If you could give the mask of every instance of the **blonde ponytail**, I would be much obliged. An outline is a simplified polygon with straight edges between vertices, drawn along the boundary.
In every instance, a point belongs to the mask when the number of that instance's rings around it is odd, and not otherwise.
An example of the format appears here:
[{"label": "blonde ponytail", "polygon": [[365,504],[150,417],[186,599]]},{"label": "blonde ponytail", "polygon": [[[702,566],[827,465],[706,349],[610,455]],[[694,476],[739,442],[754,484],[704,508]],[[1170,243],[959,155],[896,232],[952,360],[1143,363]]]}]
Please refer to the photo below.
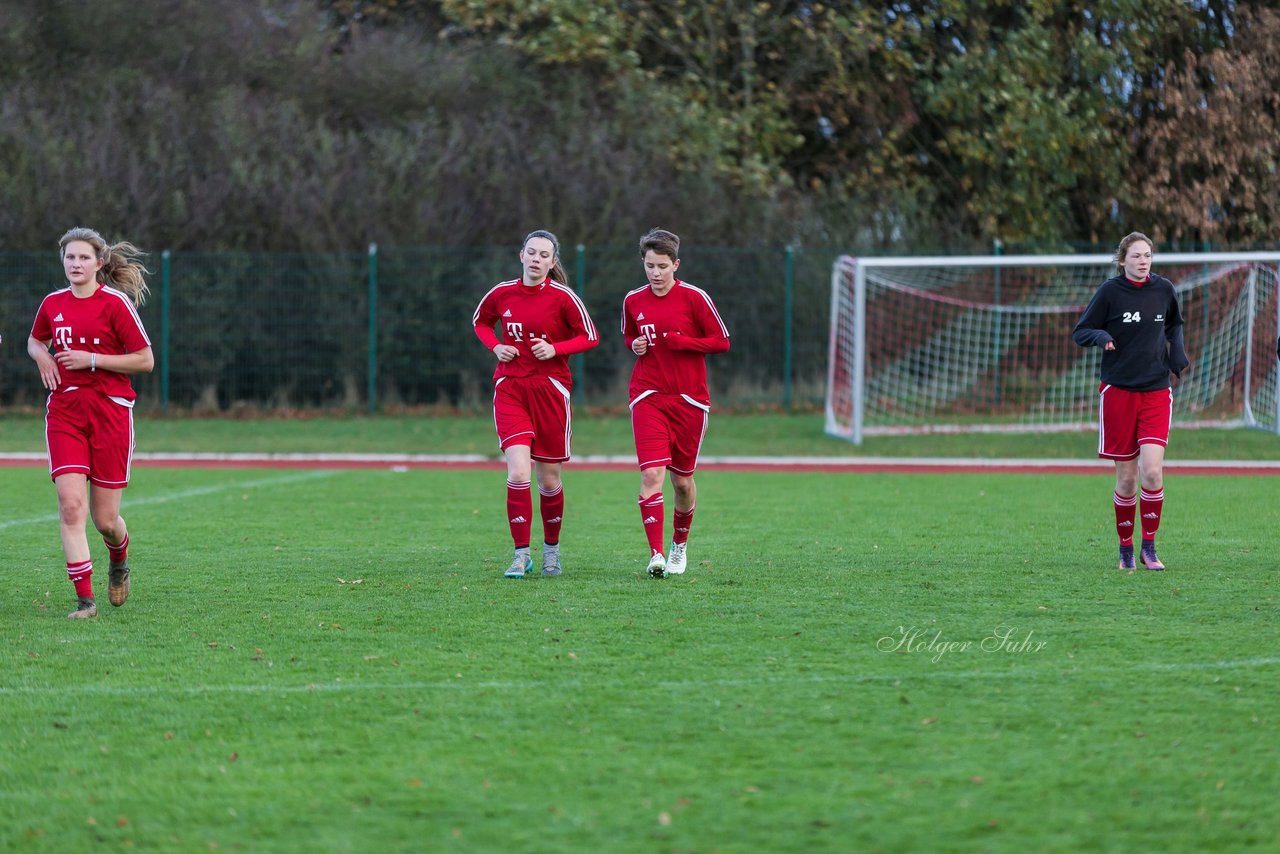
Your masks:
[{"label": "blonde ponytail", "polygon": [[125,292],[138,307],[142,306],[150,292],[144,277],[149,271],[140,260],[146,255],[129,242],[122,241],[107,248],[105,263],[99,274],[103,279],[105,284],[109,283],[114,287]]}]

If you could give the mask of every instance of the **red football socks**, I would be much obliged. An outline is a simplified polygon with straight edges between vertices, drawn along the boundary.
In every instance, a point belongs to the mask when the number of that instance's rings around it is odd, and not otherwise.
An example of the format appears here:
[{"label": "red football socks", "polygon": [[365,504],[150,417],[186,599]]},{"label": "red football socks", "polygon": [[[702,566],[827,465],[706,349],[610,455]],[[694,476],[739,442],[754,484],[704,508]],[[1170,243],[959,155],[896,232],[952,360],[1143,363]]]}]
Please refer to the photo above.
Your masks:
[{"label": "red football socks", "polygon": [[685,543],[687,542],[696,505],[685,511],[675,509],[673,513],[673,543]]},{"label": "red football socks", "polygon": [[1132,546],[1133,537],[1137,503],[1137,495],[1122,496],[1117,492],[1113,492],[1113,501],[1115,513],[1116,527],[1121,546]]},{"label": "red football socks", "polygon": [[664,554],[664,501],[662,492],[658,492],[648,498],[640,497],[638,501],[645,533],[652,554]]},{"label": "red football socks", "polygon": [[1141,524],[1143,540],[1154,540],[1156,533],[1159,529],[1162,512],[1164,497],[1163,488],[1152,493],[1144,489],[1140,491],[1141,505]]},{"label": "red football socks", "polygon": [[531,520],[532,512],[531,483],[527,481],[519,483],[507,481],[507,508],[508,518],[511,534],[515,548],[528,548],[530,541]]},{"label": "red football socks", "polygon": [[563,485],[561,483],[554,491],[549,493],[540,486],[540,513],[544,534],[544,543],[552,545],[558,544],[561,530],[564,507]]},{"label": "red football socks", "polygon": [[92,578],[92,560],[80,562],[67,562],[66,566],[69,579],[73,584],[77,597],[93,597]]},{"label": "red football socks", "polygon": [[113,544],[104,538],[104,542],[108,548],[110,557],[110,561],[118,564],[124,561],[127,557],[127,553],[129,542],[128,532],[126,532],[124,540],[118,544]]}]

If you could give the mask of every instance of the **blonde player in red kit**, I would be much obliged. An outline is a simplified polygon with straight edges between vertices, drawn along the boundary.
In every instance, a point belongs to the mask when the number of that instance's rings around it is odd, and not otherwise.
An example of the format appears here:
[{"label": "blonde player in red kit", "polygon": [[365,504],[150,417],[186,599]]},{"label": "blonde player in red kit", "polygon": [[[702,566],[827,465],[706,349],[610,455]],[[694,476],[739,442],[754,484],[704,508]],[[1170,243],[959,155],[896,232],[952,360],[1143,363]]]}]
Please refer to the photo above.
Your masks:
[{"label": "blonde player in red kit", "polygon": [[108,596],[112,605],[121,606],[129,596],[128,531],[120,513],[122,491],[128,484],[134,444],[132,409],[136,395],[128,375],[150,372],[155,364],[150,343],[136,309],[148,294],[138,250],[127,242],[110,245],[92,229],[74,228],[60,238],[60,251],[68,286],[45,297],[38,310],[28,341],[28,351],[37,365],[41,381],[50,392],[47,404],[46,433],[51,476],[57,489],[61,539],[68,573],[78,599],[69,619],[91,618],[97,613],[92,584],[92,563],[86,531],[86,518],[91,516],[109,551]]},{"label": "blonde player in red kit", "polygon": [[[678,278],[680,238],[667,230],[653,229],[641,238],[640,251],[649,285],[629,292],[624,299],[621,326],[626,341],[637,357],[629,385],[629,405],[641,480],[639,509],[650,552],[647,572],[655,578],[684,573],[687,563],[686,545],[696,505],[695,469],[710,410],[705,354],[729,351],[729,333],[708,293]],[[664,477],[668,469],[674,492],[673,537],[669,553],[664,558]]]},{"label": "blonde player in red kit", "polygon": [[531,481],[533,462],[537,463],[541,518],[544,537],[542,575],[550,578],[562,573],[559,544],[564,506],[562,466],[570,457],[572,375],[566,357],[596,347],[600,340],[583,301],[564,283],[567,278],[559,259],[559,240],[551,233],[540,229],[527,235],[519,254],[524,273],[520,279],[500,283],[483,296],[473,316],[474,333],[496,357],[494,405],[494,422],[507,465],[507,515],[514,548],[514,557],[504,576],[521,579],[534,571],[530,550],[532,508]]}]

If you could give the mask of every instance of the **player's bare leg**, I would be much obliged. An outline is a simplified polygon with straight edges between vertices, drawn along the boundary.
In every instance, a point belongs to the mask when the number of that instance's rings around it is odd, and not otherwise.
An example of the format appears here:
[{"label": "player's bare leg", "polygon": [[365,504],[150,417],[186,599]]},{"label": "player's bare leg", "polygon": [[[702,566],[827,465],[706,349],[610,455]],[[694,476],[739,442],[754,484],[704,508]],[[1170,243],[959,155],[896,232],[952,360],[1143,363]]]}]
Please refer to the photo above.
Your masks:
[{"label": "player's bare leg", "polygon": [[92,588],[92,564],[85,530],[88,514],[87,477],[79,473],[60,474],[55,480],[59,513],[59,529],[69,577],[73,584],[77,599],[76,608],[66,616],[72,619],[82,619],[96,616],[96,606]]},{"label": "player's bare leg", "polygon": [[120,513],[122,490],[90,485],[90,510],[93,521],[109,550],[108,598],[113,606],[121,606],[128,598],[131,586],[128,558],[129,541],[127,527]]}]

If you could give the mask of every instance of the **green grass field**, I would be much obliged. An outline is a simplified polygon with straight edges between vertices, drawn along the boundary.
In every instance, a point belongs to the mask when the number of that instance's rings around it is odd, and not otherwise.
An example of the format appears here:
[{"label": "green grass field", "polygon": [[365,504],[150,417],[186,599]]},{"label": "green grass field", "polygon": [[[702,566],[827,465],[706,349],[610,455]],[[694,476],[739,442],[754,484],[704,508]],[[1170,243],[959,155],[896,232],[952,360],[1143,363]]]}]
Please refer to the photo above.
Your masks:
[{"label": "green grass field", "polygon": [[[138,417],[137,430],[139,452],[356,452],[481,454],[499,456],[490,417],[431,417],[424,415],[345,417],[306,413],[294,418],[216,419]],[[948,434],[905,436],[870,436],[861,447],[824,435],[821,414],[713,414],[703,450],[703,455],[780,455],[1096,459],[1097,436],[1093,431],[1046,434]],[[1280,460],[1280,436],[1251,429],[1180,429],[1175,426],[1168,452],[1169,460],[1215,459]],[[633,455],[629,419],[619,414],[576,413],[573,448],[576,455]],[[43,413],[0,412],[0,451],[44,452]]]},{"label": "green grass field", "polygon": [[[565,576],[508,582],[502,471],[183,469],[138,466],[124,503],[133,541],[134,594],[120,610],[105,604],[105,548],[93,537],[101,611],[96,621],[66,621],[72,600],[59,549],[53,490],[42,467],[0,468],[0,524],[9,588],[0,605],[9,640],[0,654],[0,700],[8,746],[0,756],[0,849],[54,851],[1005,851],[1274,850],[1280,843],[1280,679],[1276,478],[1169,476],[1160,548],[1168,573],[1115,571],[1109,475],[701,473],[689,574],[660,581],[647,579],[634,473],[566,469]],[[352,426],[402,437],[376,449],[328,430],[328,446],[297,448],[299,423],[140,423],[139,450],[162,450],[169,425],[186,424],[193,450],[380,450],[459,453],[490,435],[404,440],[408,422]],[[715,419],[706,453],[785,453],[788,442],[817,453],[822,440],[715,440]],[[19,451],[28,422],[0,418],[0,448]],[[583,453],[626,453],[603,431]],[[929,436],[915,456],[955,455]],[[1239,430],[1231,437],[1266,459],[1265,445]],[[1016,455],[993,445],[977,455]]]}]

